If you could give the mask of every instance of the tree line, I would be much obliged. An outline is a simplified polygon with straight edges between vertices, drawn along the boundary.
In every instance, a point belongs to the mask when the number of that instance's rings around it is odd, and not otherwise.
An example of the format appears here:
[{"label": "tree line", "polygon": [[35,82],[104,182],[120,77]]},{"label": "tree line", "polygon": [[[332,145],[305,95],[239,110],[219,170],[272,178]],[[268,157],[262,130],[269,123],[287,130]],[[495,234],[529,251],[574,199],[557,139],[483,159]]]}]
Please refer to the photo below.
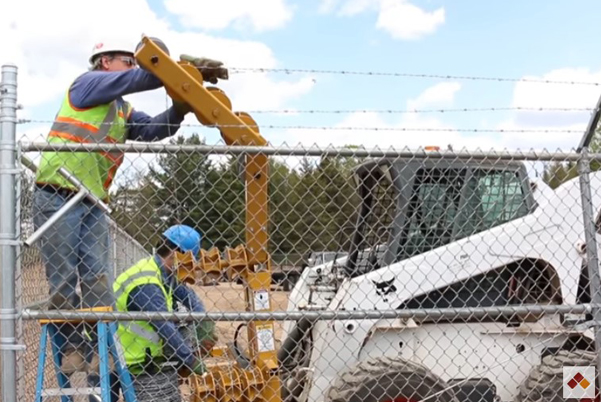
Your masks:
[{"label": "tree line", "polygon": [[[233,156],[217,159],[198,153],[167,153],[158,155],[156,165],[149,165],[147,172],[136,179],[134,184],[118,186],[111,197],[112,217],[118,225],[150,251],[155,246],[162,231],[173,224],[180,223],[192,226],[203,234],[203,248],[235,246],[245,241],[245,197],[240,160]],[[268,230],[270,234],[269,252],[276,263],[301,264],[310,251],[348,251],[352,225],[356,223],[359,199],[352,174],[354,168],[364,161],[360,158],[333,156],[308,158],[286,156],[278,157],[270,156],[269,202],[270,218]],[[542,179],[553,188],[578,175],[576,163],[566,162],[547,163]],[[21,208],[24,233],[31,233],[31,193],[34,177],[28,172],[23,174]],[[170,144],[205,145],[197,134],[186,138],[178,137],[171,140]],[[601,140],[597,134],[591,145],[591,152],[600,152]],[[592,162],[592,171],[601,169],[601,163]]]},{"label": "tree line", "polygon": [[[240,159],[232,155],[224,160],[215,160],[199,153],[170,153],[158,155],[156,166],[151,165],[146,173],[138,179],[135,186],[130,185],[118,187],[112,198],[113,217],[120,226],[149,250],[155,245],[161,232],[172,224],[180,223],[192,226],[203,234],[203,248],[208,249],[214,246],[222,250],[227,246],[235,246],[244,242],[245,230],[245,197]],[[347,229],[354,222],[359,200],[351,177],[353,169],[362,161],[358,158],[346,157],[301,158],[295,163],[287,163],[298,157],[283,156],[279,158],[271,156],[269,160],[270,168],[269,188],[270,236],[269,252],[276,263],[284,257],[289,258],[283,263],[298,264],[311,251],[333,251],[346,248],[350,233]],[[171,140],[171,144],[199,145],[204,143],[197,134],[186,138],[177,137]]]}]

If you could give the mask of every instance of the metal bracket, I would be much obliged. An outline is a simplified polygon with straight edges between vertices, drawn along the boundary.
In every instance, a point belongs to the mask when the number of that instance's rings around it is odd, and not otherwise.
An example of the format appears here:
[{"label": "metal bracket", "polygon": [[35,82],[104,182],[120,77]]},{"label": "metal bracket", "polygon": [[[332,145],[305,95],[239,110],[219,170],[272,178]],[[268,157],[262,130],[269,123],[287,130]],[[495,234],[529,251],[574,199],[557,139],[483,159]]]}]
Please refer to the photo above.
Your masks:
[{"label": "metal bracket", "polygon": [[0,174],[12,174],[17,175],[21,173],[21,170],[17,168],[9,167],[4,167],[0,166]]},{"label": "metal bracket", "polygon": [[23,245],[23,242],[17,240],[5,239],[0,238],[0,246],[8,245],[9,246],[19,246]]},{"label": "metal bracket", "polygon": [[[0,309],[0,321],[7,320],[12,320],[17,318],[18,317],[17,310],[13,309]],[[0,340],[1,342],[1,337]]]},{"label": "metal bracket", "polygon": [[0,343],[0,351],[4,350],[11,351],[25,351],[26,349],[26,345],[20,344],[6,344]]},{"label": "metal bracket", "polygon": [[0,338],[0,351],[2,350],[17,351],[22,351],[26,349],[26,346],[22,344],[17,344],[15,338]]},{"label": "metal bracket", "polygon": [[582,322],[571,327],[573,329],[576,331],[584,331],[590,329],[594,327],[601,326],[601,321],[589,320],[591,321]]}]

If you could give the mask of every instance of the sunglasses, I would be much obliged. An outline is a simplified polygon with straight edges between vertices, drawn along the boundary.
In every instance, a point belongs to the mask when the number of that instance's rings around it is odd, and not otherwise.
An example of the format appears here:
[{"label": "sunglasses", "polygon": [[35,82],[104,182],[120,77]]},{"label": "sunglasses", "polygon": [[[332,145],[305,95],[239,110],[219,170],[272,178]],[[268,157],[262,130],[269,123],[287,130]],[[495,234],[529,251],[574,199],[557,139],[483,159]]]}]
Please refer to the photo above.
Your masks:
[{"label": "sunglasses", "polygon": [[136,66],[137,64],[135,58],[127,56],[120,56],[115,58],[120,60],[124,63],[129,67]]}]

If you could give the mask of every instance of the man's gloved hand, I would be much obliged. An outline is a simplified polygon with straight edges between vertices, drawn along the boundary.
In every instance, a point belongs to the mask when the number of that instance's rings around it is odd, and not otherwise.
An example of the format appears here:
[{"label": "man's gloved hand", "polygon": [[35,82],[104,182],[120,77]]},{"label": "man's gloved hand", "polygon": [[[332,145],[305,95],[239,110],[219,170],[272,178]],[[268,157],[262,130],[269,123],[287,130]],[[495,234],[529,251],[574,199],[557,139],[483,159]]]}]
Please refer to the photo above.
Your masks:
[{"label": "man's gloved hand", "polygon": [[229,77],[227,68],[223,67],[223,62],[203,57],[196,57],[184,54],[180,55],[180,60],[189,62],[193,64],[202,74],[203,80],[207,81],[213,84],[217,84],[218,79],[227,80]]},{"label": "man's gloved hand", "polygon": [[200,342],[200,351],[201,355],[207,355],[216,343],[218,338],[216,334],[215,327],[215,323],[211,321],[202,321],[196,326],[197,330],[196,334],[197,338]]},{"label": "man's gloved hand", "polygon": [[185,365],[178,370],[178,375],[183,378],[189,377],[191,374],[201,375],[205,374],[207,371],[206,365],[202,359],[196,359],[196,363],[191,367],[189,367]]},{"label": "man's gloved hand", "polygon": [[192,371],[194,374],[201,375],[207,372],[207,369],[205,364],[203,360],[202,359],[198,359],[198,361],[196,365],[192,368]]}]

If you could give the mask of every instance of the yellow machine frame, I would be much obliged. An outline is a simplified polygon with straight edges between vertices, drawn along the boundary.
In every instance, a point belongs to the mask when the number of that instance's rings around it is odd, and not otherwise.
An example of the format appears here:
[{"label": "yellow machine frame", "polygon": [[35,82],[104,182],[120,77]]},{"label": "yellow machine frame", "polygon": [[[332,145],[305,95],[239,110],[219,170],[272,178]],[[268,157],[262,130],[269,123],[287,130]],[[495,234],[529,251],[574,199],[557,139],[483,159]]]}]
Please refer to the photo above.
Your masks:
[{"label": "yellow machine frame", "polygon": [[[245,167],[246,211],[246,245],[226,249],[226,258],[222,259],[218,249],[201,250],[201,267],[206,275],[220,275],[225,268],[230,279],[239,275],[244,279],[246,311],[271,311],[271,263],[268,249],[268,190],[269,168],[267,155],[261,154],[246,155]],[[169,96],[175,101],[184,101],[190,106],[200,123],[207,126],[216,126],[227,145],[264,146],[268,142],[260,135],[256,122],[245,112],[233,112],[230,100],[218,87],[203,87],[203,79],[199,70],[187,61],[175,61],[148,37],[144,36],[135,57],[139,65],[161,80]],[[273,321],[250,321],[247,326],[251,367],[244,370],[236,365],[226,368],[208,365],[209,374],[204,376],[192,376],[189,382],[195,401],[224,401],[235,400],[281,402],[280,381],[277,371],[278,364]]]}]

